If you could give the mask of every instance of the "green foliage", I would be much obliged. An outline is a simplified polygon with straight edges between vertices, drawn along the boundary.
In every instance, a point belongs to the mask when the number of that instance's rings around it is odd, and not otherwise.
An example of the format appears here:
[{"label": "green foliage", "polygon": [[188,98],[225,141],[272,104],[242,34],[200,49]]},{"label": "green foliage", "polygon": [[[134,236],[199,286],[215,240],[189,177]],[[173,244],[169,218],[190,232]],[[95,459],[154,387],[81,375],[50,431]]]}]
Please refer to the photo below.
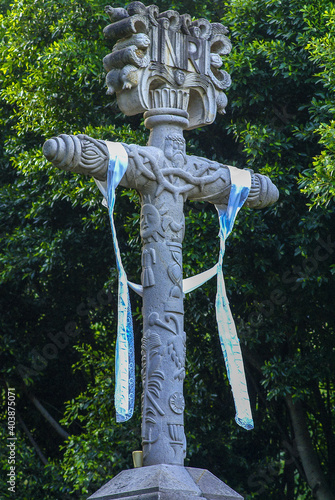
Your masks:
[{"label": "green foliage", "polygon": [[[95,491],[101,485],[101,477],[111,478],[122,470],[131,467],[131,450],[140,448],[140,410],[137,406],[133,419],[123,425],[115,425],[113,400],[111,396],[114,392],[114,345],[111,346],[109,335],[104,325],[94,324],[93,326],[95,343],[77,345],[76,349],[81,355],[80,361],[74,365],[74,371],[86,372],[89,380],[86,389],[73,400],[66,402],[66,408],[61,423],[73,430],[78,424],[83,431],[78,435],[72,435],[63,447],[64,455],[62,466],[64,481],[73,485],[73,492],[78,491],[84,496]],[[141,387],[137,387],[138,392]]]},{"label": "green foliage", "polygon": [[[231,58],[233,86],[229,94],[231,102],[231,124],[229,130],[243,146],[241,159],[248,167],[269,175],[280,189],[280,200],[273,209],[248,215],[243,225],[243,236],[239,236],[239,256],[230,263],[230,273],[244,279],[244,311],[237,292],[232,289],[232,302],[236,311],[235,316],[240,316],[240,336],[257,391],[256,401],[267,400],[267,410],[275,421],[285,425],[285,398],[289,395],[302,399],[309,409],[309,423],[314,443],[320,442],[329,459],[321,452],[319,456],[325,471],[330,471],[335,462],[331,450],[334,442],[331,419],[327,423],[319,413],[324,405],[321,387],[329,382],[327,394],[329,401],[334,401],[334,379],[329,370],[334,370],[334,323],[330,321],[332,277],[330,271],[333,261],[333,248],[326,245],[326,241],[333,241],[334,227],[332,223],[333,208],[316,210],[314,214],[308,214],[305,201],[297,190],[299,176],[309,168],[313,157],[319,155],[322,144],[318,143],[315,132],[327,115],[331,98],[323,80],[315,76],[317,71],[316,61],[310,59],[306,46],[311,38],[310,9],[316,12],[321,7],[320,2],[312,2],[303,10],[298,2],[249,2],[243,9],[240,2],[232,2],[232,8],[224,20],[232,29],[233,46],[237,47]],[[285,485],[289,484],[288,471],[278,473],[269,483],[259,478],[260,498],[284,498]],[[292,498],[296,498],[301,487],[299,477]],[[277,439],[291,431],[280,429]],[[259,460],[258,467],[263,468],[265,454]],[[257,459],[252,468],[257,477]],[[313,33],[318,36],[318,29]]]},{"label": "green foliage", "polygon": [[312,6],[305,6],[304,11],[310,35],[310,39],[306,47],[310,54],[310,58],[317,66],[318,71],[315,75],[323,84],[324,90],[312,102],[311,112],[317,119],[318,124],[314,131],[319,137],[319,142],[322,146],[321,153],[315,157],[312,166],[303,173],[300,184],[302,191],[311,197],[311,206],[327,205],[334,199],[335,193],[335,122],[333,118],[335,111],[334,103],[335,77],[335,10],[333,3],[328,3],[317,12]]},{"label": "green foliage", "polygon": [[[1,237],[0,272],[2,332],[1,363],[3,376],[19,391],[24,379],[29,388],[59,421],[64,416],[63,425],[71,424],[71,414],[84,398],[98,398],[106,365],[113,366],[116,295],[116,275],[113,269],[112,248],[107,215],[93,181],[54,171],[44,159],[41,150],[44,140],[60,133],[86,133],[95,137],[140,143],[146,141],[140,124],[132,129],[124,120],[113,103],[104,96],[104,77],[101,61],[107,50],[102,34],[106,21],[103,2],[88,1],[55,2],[39,0],[37,2],[17,1],[1,18],[1,105]],[[51,432],[49,425],[25,397],[20,398],[18,406],[35,438],[50,462],[45,471],[28,445],[29,452],[34,458],[27,459],[27,452],[17,453],[17,468],[24,474],[26,461],[39,476],[32,493],[33,475],[26,489],[26,498],[86,497],[88,483],[93,493],[95,485],[95,478],[113,474],[129,463],[131,452],[120,461],[121,452],[129,445],[131,431],[119,426],[114,431],[99,424],[99,439],[90,427],[99,412],[106,425],[113,421],[112,400],[113,388],[106,377],[105,399],[91,416],[86,432],[86,422],[70,427],[71,437],[65,448],[60,448],[62,440]],[[115,212],[125,217],[125,225],[133,210],[127,199],[120,197]],[[108,349],[98,343],[100,322],[109,325],[109,336],[105,339]],[[105,463],[110,453],[109,439],[116,439],[119,445],[112,466]],[[94,347],[95,341],[106,355],[100,362],[89,347],[85,358],[82,346]],[[79,450],[91,449],[92,457],[84,459]],[[92,459],[97,449],[99,465]],[[86,269],[90,269],[92,277],[87,279]],[[82,432],[89,437],[85,440],[79,437]],[[97,440],[104,451],[99,452]],[[70,366],[78,364],[74,372]],[[25,443],[24,435],[19,438]]]}]

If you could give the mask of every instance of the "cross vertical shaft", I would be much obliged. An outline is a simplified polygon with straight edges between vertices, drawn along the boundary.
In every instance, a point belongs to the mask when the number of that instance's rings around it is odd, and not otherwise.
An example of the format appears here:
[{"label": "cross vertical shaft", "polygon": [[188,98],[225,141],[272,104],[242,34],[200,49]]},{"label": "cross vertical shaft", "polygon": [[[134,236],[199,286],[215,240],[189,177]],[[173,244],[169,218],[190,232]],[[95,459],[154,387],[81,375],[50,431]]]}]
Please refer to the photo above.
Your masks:
[{"label": "cross vertical shaft", "polygon": [[[142,349],[142,380],[143,384],[142,407],[142,441],[144,465],[165,464],[183,465],[186,451],[186,442],[184,430],[184,409],[183,382],[185,374],[186,335],[184,331],[183,315],[182,262],[182,244],[184,232],[183,197],[160,189],[156,181],[142,188],[141,229],[142,243],[143,328]],[[164,153],[157,168],[173,168],[174,161],[184,162],[185,152],[183,130],[188,124],[187,114],[181,110],[160,107],[145,114],[145,125],[151,129],[148,146],[160,148]],[[166,98],[170,89],[163,89]],[[176,144],[178,149],[172,149]]]}]

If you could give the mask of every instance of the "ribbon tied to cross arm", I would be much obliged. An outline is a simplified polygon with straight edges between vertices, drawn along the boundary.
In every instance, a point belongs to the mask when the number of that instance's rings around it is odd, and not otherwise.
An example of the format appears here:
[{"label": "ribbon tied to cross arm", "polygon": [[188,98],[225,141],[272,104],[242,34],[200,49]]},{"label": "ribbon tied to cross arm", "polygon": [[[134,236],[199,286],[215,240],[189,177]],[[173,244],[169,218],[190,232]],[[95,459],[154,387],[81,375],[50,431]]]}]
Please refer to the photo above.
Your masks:
[{"label": "ribbon tied to cross arm", "polygon": [[117,422],[123,422],[129,420],[133,415],[135,396],[135,365],[133,329],[131,309],[128,286],[127,276],[122,264],[121,256],[118,244],[113,214],[115,202],[115,191],[127,168],[128,164],[128,156],[122,144],[106,141],[109,154],[109,160],[107,176],[107,183],[95,180],[100,190],[107,201],[118,274],[118,317],[116,347],[115,358],[115,391],[114,398]]},{"label": "ribbon tied to cross arm", "polygon": [[[237,214],[247,198],[250,190],[251,182],[250,171],[229,167],[231,179],[231,187],[228,206],[216,206],[218,212],[220,228],[220,249],[218,263],[210,269],[197,275],[183,280],[183,290],[185,294],[194,290],[217,274],[216,313],[220,342],[226,366],[228,378],[232,389],[236,412],[235,420],[239,425],[248,430],[253,429],[253,423],[240,346],[235,326],[225,288],[222,269],[223,258],[225,251],[225,242],[232,230]],[[122,422],[130,419],[133,413],[135,396],[135,375],[134,344],[132,320],[128,286],[142,297],[144,291],[142,286],[128,281],[122,262],[115,229],[113,214],[115,202],[115,190],[122,178],[128,166],[128,156],[122,144],[106,141],[109,153],[109,159],[107,183],[96,180],[97,185],[107,201],[118,273],[118,320],[115,363],[115,405],[117,422]]]},{"label": "ribbon tied to cross arm", "polygon": [[225,251],[225,242],[232,230],[237,214],[243,205],[247,198],[251,187],[251,176],[249,171],[245,170],[241,170],[234,167],[229,167],[231,178],[231,190],[227,207],[216,206],[219,215],[220,233],[220,247],[219,260],[217,266],[217,279],[216,312],[217,322],[221,346],[226,366],[228,378],[232,389],[236,412],[235,419],[238,425],[250,431],[254,427],[245,376],[242,355],[234,321],[230,308],[226,292],[223,276],[222,268],[223,258]]}]

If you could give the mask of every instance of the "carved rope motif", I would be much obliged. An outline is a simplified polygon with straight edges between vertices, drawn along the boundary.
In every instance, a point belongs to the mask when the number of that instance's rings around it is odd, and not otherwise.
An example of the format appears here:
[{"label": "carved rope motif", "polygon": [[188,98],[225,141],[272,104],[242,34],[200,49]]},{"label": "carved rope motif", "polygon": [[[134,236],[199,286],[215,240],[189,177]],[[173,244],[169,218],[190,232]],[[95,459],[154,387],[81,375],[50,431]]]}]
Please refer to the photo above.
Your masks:
[{"label": "carved rope motif", "polygon": [[[163,164],[162,169],[160,158],[157,158],[157,152],[148,147],[130,146],[125,145],[128,155],[129,161],[133,168],[131,175],[138,183],[142,175],[148,181],[156,182],[157,185],[154,197],[158,197],[164,190],[172,194],[176,197],[183,195],[185,199],[189,191],[197,187],[199,192],[203,192],[204,186],[215,183],[219,178],[225,183],[227,179],[227,168],[223,165],[213,161],[198,157],[187,157],[186,164],[184,168],[172,166],[166,159]],[[177,185],[176,179],[183,181]]]}]

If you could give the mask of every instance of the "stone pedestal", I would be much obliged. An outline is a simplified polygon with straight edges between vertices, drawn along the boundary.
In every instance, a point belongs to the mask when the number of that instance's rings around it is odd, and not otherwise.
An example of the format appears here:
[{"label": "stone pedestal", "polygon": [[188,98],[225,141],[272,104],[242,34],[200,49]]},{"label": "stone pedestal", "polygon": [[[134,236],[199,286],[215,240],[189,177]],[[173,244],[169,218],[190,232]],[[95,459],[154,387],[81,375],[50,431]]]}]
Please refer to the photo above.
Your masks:
[{"label": "stone pedestal", "polygon": [[139,500],[197,500],[201,499],[216,500],[243,500],[243,497],[233,490],[207,470],[173,465],[161,464],[126,470],[120,473],[87,499],[90,500],[109,500],[116,499]]}]

